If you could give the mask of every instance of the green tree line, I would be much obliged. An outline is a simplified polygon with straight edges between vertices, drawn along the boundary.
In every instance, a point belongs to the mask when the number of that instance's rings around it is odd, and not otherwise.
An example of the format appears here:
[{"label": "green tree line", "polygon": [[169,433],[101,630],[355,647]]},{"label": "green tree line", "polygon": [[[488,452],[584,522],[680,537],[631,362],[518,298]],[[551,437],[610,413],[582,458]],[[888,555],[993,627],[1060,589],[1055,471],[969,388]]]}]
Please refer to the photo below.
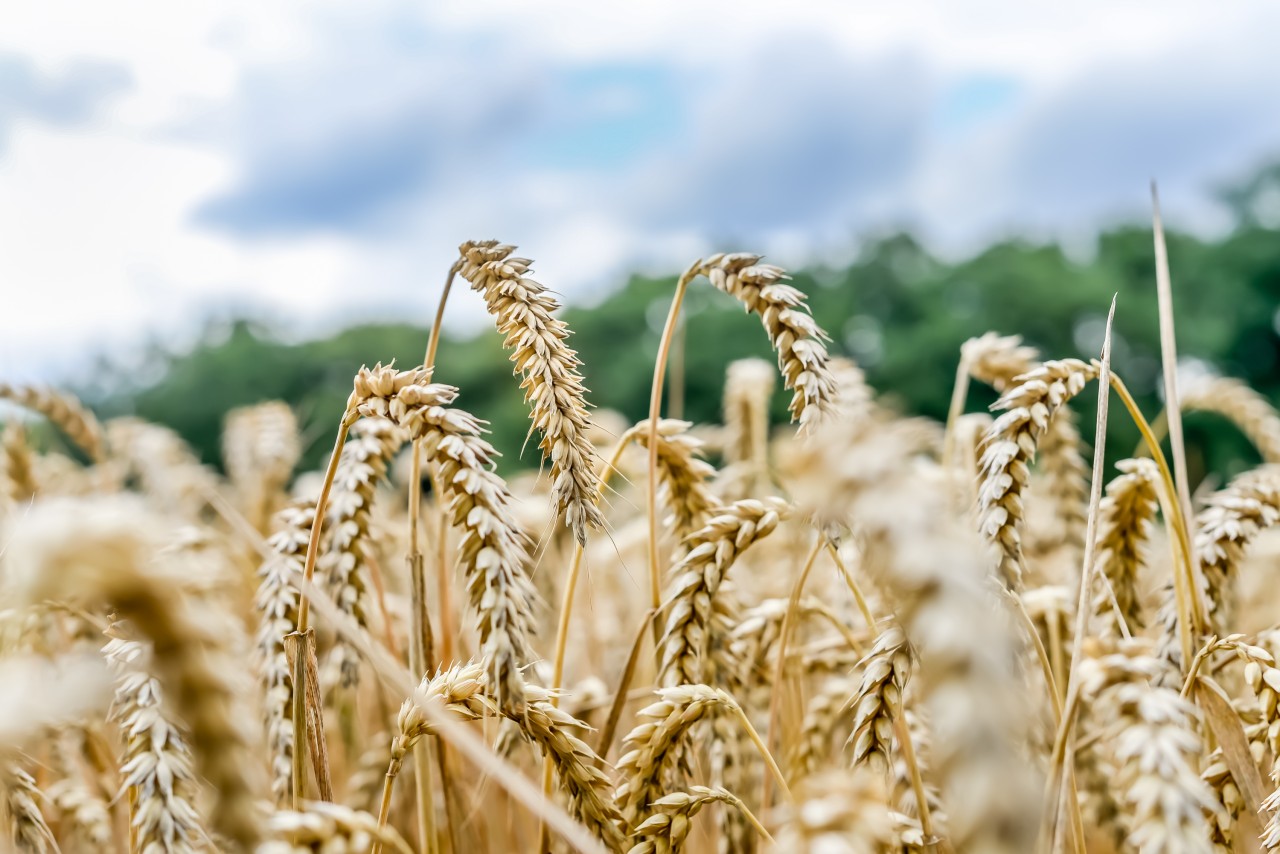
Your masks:
[{"label": "green tree line", "polygon": [[[1128,225],[1105,231],[1087,259],[1073,258],[1057,244],[1006,240],[956,263],[942,260],[906,233],[869,243],[846,268],[811,267],[793,271],[794,284],[808,295],[815,319],[832,335],[832,351],[856,359],[882,397],[902,411],[944,419],[962,341],[990,330],[1021,335],[1047,358],[1097,356],[1112,294],[1118,294],[1113,362],[1150,418],[1159,411],[1160,353],[1151,228]],[[152,382],[120,389],[94,403],[104,414],[132,413],[173,427],[187,438],[208,463],[217,463],[222,418],[228,409],[266,399],[283,399],[296,407],[311,441],[306,462],[317,466],[325,454],[356,369],[377,361],[419,365],[428,332],[425,324],[386,323],[355,326],[318,341],[288,342],[261,324],[244,319],[210,334],[187,351],[155,354],[163,368]],[[1276,180],[1268,171],[1230,195],[1239,225],[1224,237],[1208,239],[1175,232],[1168,236],[1181,354],[1246,381],[1274,401],[1280,393],[1280,230],[1255,212]],[[645,417],[658,336],[674,287],[674,273],[664,278],[633,277],[592,308],[569,306],[564,310],[595,406],[617,409],[633,420]],[[725,367],[734,359],[771,354],[757,320],[703,281],[692,288],[685,303],[684,417],[701,423],[718,420]],[[503,467],[538,464],[536,447],[521,450],[527,431],[526,411],[498,335],[489,328],[469,336],[445,336],[439,353],[437,379],[461,387],[459,405],[491,422],[492,441],[505,455]],[[1192,469],[1225,477],[1257,461],[1246,442],[1212,416],[1190,416],[1187,423]],[[1139,437],[1119,406],[1111,409],[1109,458],[1130,454]],[[970,411],[988,406],[995,396],[977,386],[970,391]],[[1084,395],[1079,403],[1085,435],[1091,434],[1093,395]],[[773,416],[785,421],[787,394],[777,391]]]}]

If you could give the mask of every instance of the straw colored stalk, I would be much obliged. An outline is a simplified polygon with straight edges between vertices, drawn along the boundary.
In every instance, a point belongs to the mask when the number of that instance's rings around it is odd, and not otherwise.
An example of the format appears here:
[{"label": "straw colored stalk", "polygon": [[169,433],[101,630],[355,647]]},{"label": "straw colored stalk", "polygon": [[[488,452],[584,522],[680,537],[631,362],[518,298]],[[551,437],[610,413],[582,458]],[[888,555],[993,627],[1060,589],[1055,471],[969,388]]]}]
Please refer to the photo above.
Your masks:
[{"label": "straw colored stalk", "polygon": [[4,399],[43,416],[57,428],[95,463],[103,462],[106,457],[102,426],[93,414],[84,407],[79,400],[67,393],[59,392],[44,386],[0,383],[0,399]]},{"label": "straw colored stalk", "polygon": [[531,261],[511,255],[516,248],[493,241],[470,241],[460,246],[461,264],[457,270],[483,297],[521,378],[526,402],[531,405],[532,427],[542,434],[540,449],[551,465],[552,491],[557,508],[579,543],[585,543],[588,530],[602,528],[604,521],[597,504],[599,489],[595,450],[588,438],[590,423],[577,353],[568,346],[569,326],[553,315],[561,306],[545,287],[528,277]]},{"label": "straw colored stalk", "polygon": [[985,439],[982,462],[982,483],[979,494],[979,514],[982,533],[999,548],[1001,557],[999,569],[1004,582],[1015,590],[1020,588],[1023,571],[1023,553],[1020,529],[1024,518],[1023,499],[1029,477],[1029,466],[1035,456],[1038,444],[1063,406],[1082,390],[1087,383],[1097,377],[1099,367],[1074,359],[1046,362],[1018,379],[1018,384],[1010,388],[992,408],[1004,411],[994,422]]},{"label": "straw colored stalk", "polygon": [[[342,452],[328,508],[330,547],[322,565],[334,603],[364,629],[368,630],[368,560],[375,547],[370,535],[371,512],[378,484],[386,475],[388,463],[405,443],[404,432],[385,419],[364,419],[353,426]],[[339,672],[341,685],[350,688],[358,684],[360,658],[344,637],[337,637],[332,646],[331,661]]]},{"label": "straw colored stalk", "polygon": [[301,577],[315,509],[309,501],[284,508],[277,514],[276,529],[266,544],[270,552],[259,569],[259,584],[255,602],[259,620],[255,640],[258,668],[264,692],[263,706],[273,792],[278,804],[283,804],[290,794],[294,735],[291,714],[293,699],[292,663],[285,646],[285,636],[296,630],[298,617],[299,596],[295,581]]},{"label": "straw colored stalk", "polygon": [[687,539],[687,555],[673,569],[668,600],[664,609],[667,616],[660,647],[659,684],[669,687],[703,682],[703,662],[709,650],[713,610],[717,592],[733,564],[746,549],[771,534],[790,509],[782,499],[771,498],[762,500],[747,499],[725,507],[700,530]]},{"label": "straw colored stalk", "polygon": [[[623,850],[622,817],[614,803],[613,787],[605,773],[598,768],[599,758],[575,733],[586,730],[585,724],[551,704],[549,692],[535,685],[525,685],[527,703],[521,713],[506,712],[490,688],[485,668],[476,662],[455,666],[423,681],[417,692],[425,698],[439,698],[447,712],[463,720],[475,720],[502,715],[518,726],[526,739],[537,745],[550,760],[569,801],[569,812],[586,826],[612,851]],[[411,698],[402,705],[398,720],[398,730],[392,742],[387,789],[384,793],[384,810],[390,786],[405,757],[419,740],[433,732],[418,702]]]},{"label": "straw colored stalk", "polygon": [[241,665],[229,644],[236,634],[217,607],[217,600],[202,596],[196,605],[184,592],[183,567],[161,562],[154,538],[168,527],[163,519],[149,514],[140,506],[118,498],[50,501],[36,505],[9,534],[8,561],[21,602],[69,599],[110,605],[153,643],[155,671],[177,715],[188,727],[198,767],[213,794],[209,820],[210,831],[224,836],[232,845],[250,849],[260,838],[259,789],[254,771],[258,756],[239,700],[247,694],[240,680]]},{"label": "straw colored stalk", "polygon": [[1211,412],[1227,419],[1237,426],[1254,445],[1267,463],[1280,463],[1280,416],[1268,400],[1238,379],[1223,377],[1206,377],[1182,389],[1180,404],[1183,411],[1196,411]]},{"label": "straw colored stalk", "polygon": [[1101,581],[1092,601],[1093,612],[1101,619],[1102,633],[1121,634],[1115,620],[1123,618],[1130,632],[1136,632],[1146,626],[1137,587],[1139,571],[1146,561],[1146,547],[1159,503],[1157,489],[1160,475],[1155,463],[1148,458],[1123,460],[1116,465],[1122,473],[1107,485],[1106,496],[1100,504],[1098,524],[1097,565]]},{"label": "straw colored stalk", "polygon": [[430,460],[436,463],[453,524],[464,532],[457,550],[493,691],[504,710],[519,710],[523,704],[524,682],[520,668],[533,659],[529,638],[535,628],[532,610],[538,597],[526,573],[530,543],[511,513],[512,498],[505,482],[492,470],[496,451],[481,438],[482,422],[466,412],[450,407],[459,392],[455,387],[429,382],[430,374],[422,369],[400,372],[379,366],[371,370],[363,367],[356,376],[350,407],[362,416],[386,418],[406,430],[411,439],[418,440]]}]

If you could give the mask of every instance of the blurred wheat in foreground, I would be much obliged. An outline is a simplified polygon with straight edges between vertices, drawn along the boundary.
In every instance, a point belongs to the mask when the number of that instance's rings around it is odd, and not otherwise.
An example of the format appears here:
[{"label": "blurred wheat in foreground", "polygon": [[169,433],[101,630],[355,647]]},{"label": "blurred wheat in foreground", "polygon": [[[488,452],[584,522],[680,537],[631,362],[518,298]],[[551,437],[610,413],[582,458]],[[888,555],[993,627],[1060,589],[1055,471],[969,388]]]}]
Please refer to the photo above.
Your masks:
[{"label": "blurred wheat in foreground", "polygon": [[[67,393],[0,383],[11,413],[0,443],[3,597],[0,726],[5,851],[670,852],[752,851],[962,854],[1256,852],[1280,849],[1280,644],[1271,529],[1280,519],[1280,414],[1235,379],[1203,380],[1182,401],[1235,423],[1269,462],[1186,506],[1176,444],[1167,450],[1102,354],[1039,354],[1015,336],[990,333],[963,346],[948,425],[895,415],[850,361],[837,359],[784,271],[750,254],[717,255],[690,265],[678,288],[715,286],[758,317],[777,359],[731,365],[720,426],[661,418],[666,342],[654,373],[654,409],[638,424],[592,408],[558,305],[511,245],[468,241],[452,270],[484,297],[526,397],[545,468],[506,483],[496,472],[484,425],[431,347],[421,367],[360,370],[323,472],[298,472],[298,423],[286,404],[270,401],[226,414],[224,478],[202,465],[172,430],[129,418],[103,424]],[[1075,419],[1072,402],[1103,384],[1147,438],[1144,452],[1092,477],[1085,459],[1095,431]],[[789,393],[795,429],[770,430],[768,397],[779,382]],[[990,384],[1000,396],[991,416],[963,411],[969,382]],[[35,417],[62,433],[70,455],[52,450]]]}]

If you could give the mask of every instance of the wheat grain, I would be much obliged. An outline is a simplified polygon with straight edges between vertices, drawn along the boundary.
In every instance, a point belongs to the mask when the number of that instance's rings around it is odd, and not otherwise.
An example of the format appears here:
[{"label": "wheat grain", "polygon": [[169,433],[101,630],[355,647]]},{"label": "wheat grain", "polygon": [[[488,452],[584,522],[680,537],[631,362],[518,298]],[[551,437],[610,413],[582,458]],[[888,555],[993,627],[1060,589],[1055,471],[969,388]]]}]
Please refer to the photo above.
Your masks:
[{"label": "wheat grain", "polygon": [[688,791],[676,792],[664,796],[651,804],[654,814],[633,830],[633,836],[640,839],[629,849],[628,854],[677,854],[682,849],[692,827],[692,821],[701,810],[708,805],[718,803],[740,810],[746,809],[743,801],[725,789],[693,785]]},{"label": "wheat grain", "polygon": [[368,854],[377,844],[401,854],[411,854],[412,849],[394,829],[380,827],[376,816],[337,804],[320,801],[310,801],[301,803],[302,809],[275,812],[270,818],[267,827],[270,840],[257,847],[258,854],[308,854],[313,851],[327,854]]},{"label": "wheat grain", "polygon": [[961,347],[961,359],[969,374],[980,381],[992,386],[999,392],[1004,392],[1011,386],[1016,378],[1033,370],[1039,355],[1035,348],[1023,345],[1021,335],[1001,336],[994,332],[988,332],[983,335],[966,341]]},{"label": "wheat grain", "polygon": [[568,345],[569,328],[553,314],[560,306],[547,289],[527,276],[531,262],[511,255],[516,248],[493,241],[470,241],[460,246],[461,263],[457,270],[483,297],[516,367],[523,380],[526,402],[532,404],[532,427],[542,433],[542,456],[551,463],[552,488],[557,508],[580,544],[585,542],[588,530],[602,528],[604,520],[597,506],[599,487],[595,451],[587,437],[590,423],[578,356]]}]

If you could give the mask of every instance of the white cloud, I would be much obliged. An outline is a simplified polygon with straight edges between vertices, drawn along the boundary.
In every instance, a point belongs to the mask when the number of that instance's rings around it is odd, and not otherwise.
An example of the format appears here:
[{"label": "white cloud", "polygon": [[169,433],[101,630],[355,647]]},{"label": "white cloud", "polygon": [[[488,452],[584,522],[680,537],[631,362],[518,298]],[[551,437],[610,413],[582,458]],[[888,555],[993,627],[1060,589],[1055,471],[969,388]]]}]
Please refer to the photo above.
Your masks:
[{"label": "white cloud", "polygon": [[[659,0],[635,7],[562,1],[419,4],[380,0],[368,4],[194,0],[179,4],[24,0],[6,6],[0,56],[19,57],[52,80],[85,61],[119,65],[132,83],[79,125],[59,127],[18,116],[0,150],[0,275],[10,297],[0,320],[0,377],[65,373],[101,346],[128,346],[146,332],[189,331],[212,306],[239,305],[286,317],[302,331],[360,316],[429,316],[435,289],[461,238],[493,235],[522,245],[547,283],[570,293],[594,293],[638,266],[670,270],[709,248],[762,247],[790,265],[851,250],[853,236],[908,223],[951,252],[1014,227],[1070,237],[1120,213],[1142,215],[1147,177],[1161,178],[1174,219],[1204,227],[1221,226],[1206,186],[1280,149],[1280,122],[1269,107],[1278,76],[1269,57],[1280,9],[1256,0],[1206,10],[1202,3],[1084,2],[1061,7],[982,0],[851,4],[834,0],[736,4]],[[476,307],[463,300],[459,317],[475,317]]]}]

